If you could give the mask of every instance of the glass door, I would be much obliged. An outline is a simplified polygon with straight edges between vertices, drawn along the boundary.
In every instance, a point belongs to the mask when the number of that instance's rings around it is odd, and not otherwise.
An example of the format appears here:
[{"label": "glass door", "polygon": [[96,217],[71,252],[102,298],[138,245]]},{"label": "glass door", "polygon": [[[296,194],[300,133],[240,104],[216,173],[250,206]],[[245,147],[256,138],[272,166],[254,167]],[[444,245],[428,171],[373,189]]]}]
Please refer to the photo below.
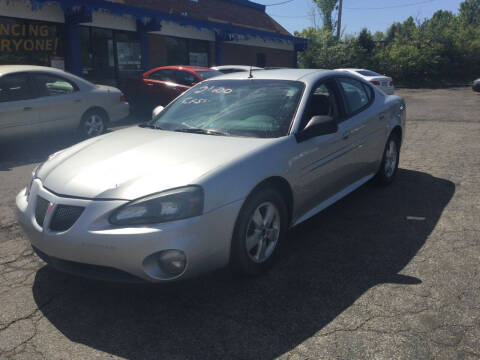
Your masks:
[{"label": "glass door", "polygon": [[83,75],[88,80],[98,84],[116,86],[117,81],[116,76],[116,61],[115,56],[113,31],[109,29],[96,28],[92,27],[82,27],[80,32]]}]

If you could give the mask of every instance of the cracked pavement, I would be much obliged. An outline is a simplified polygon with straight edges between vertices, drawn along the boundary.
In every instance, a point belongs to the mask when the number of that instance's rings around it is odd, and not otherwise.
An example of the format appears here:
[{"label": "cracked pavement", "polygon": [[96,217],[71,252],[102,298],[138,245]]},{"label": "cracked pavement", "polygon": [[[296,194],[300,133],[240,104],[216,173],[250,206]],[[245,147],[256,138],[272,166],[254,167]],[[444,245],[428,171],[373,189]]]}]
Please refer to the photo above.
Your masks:
[{"label": "cracked pavement", "polygon": [[285,254],[277,266],[264,276],[250,279],[234,279],[224,271],[190,281],[162,286],[105,284],[64,275],[51,269],[34,255],[14,216],[14,196],[29,180],[32,169],[49,154],[72,143],[67,137],[56,137],[0,145],[0,327],[0,359],[219,359],[480,359],[480,95],[467,88],[436,90],[399,90],[407,101],[408,121],[398,177],[392,186],[379,189],[368,184],[305,223],[291,230]]}]

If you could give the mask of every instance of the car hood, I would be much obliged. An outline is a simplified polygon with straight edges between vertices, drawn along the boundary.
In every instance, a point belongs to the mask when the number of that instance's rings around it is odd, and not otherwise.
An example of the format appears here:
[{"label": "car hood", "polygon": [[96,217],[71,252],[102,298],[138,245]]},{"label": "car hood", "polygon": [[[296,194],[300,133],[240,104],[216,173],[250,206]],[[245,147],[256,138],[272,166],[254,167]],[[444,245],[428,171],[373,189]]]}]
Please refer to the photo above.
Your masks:
[{"label": "car hood", "polygon": [[131,127],[92,139],[86,141],[53,155],[41,168],[37,175],[47,189],[58,194],[72,197],[132,200],[143,196],[168,189],[196,183],[197,179],[224,165],[241,158],[271,143],[276,139],[245,138],[183,133],[136,127]]}]

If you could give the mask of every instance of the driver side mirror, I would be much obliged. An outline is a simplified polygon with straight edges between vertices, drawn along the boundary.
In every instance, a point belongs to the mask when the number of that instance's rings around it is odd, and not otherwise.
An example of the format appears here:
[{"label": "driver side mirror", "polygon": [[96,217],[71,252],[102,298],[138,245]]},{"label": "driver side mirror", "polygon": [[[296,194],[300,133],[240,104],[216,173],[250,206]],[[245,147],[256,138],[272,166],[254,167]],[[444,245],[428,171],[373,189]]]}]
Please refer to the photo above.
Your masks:
[{"label": "driver side mirror", "polygon": [[333,117],[329,116],[321,115],[317,115],[312,117],[303,130],[299,131],[296,135],[297,142],[301,142],[309,139],[318,136],[336,133],[338,130],[338,126],[336,122]]},{"label": "driver side mirror", "polygon": [[152,120],[153,120],[163,111],[164,107],[162,106],[157,106],[157,108],[156,106],[152,112]]}]

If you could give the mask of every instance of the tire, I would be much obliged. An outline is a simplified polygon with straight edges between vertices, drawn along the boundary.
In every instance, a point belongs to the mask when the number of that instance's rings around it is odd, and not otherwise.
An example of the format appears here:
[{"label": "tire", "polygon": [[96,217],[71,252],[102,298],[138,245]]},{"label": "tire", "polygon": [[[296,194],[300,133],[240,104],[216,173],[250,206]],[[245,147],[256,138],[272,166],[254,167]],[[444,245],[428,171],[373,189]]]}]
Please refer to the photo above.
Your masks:
[{"label": "tire", "polygon": [[374,178],[375,183],[380,186],[384,186],[388,185],[392,183],[398,170],[400,150],[400,140],[397,135],[391,134],[387,142],[384,150],[382,159],[380,167],[377,173]]},{"label": "tire", "polygon": [[479,83],[475,83],[472,87],[472,90],[476,92],[480,92],[480,82],[477,82]]},{"label": "tire", "polygon": [[103,134],[106,130],[106,126],[107,122],[106,115],[102,111],[98,110],[91,110],[86,112],[83,116],[79,127],[79,131],[80,135],[84,138],[91,138]]},{"label": "tire", "polygon": [[[234,274],[246,276],[253,276],[262,274],[272,266],[278,257],[284,244],[288,227],[288,217],[287,208],[284,200],[280,194],[274,188],[261,188],[250,195],[243,206],[237,219],[232,240],[230,260],[230,267]],[[268,219],[267,212],[273,215],[271,223],[266,226],[257,224]]]}]

